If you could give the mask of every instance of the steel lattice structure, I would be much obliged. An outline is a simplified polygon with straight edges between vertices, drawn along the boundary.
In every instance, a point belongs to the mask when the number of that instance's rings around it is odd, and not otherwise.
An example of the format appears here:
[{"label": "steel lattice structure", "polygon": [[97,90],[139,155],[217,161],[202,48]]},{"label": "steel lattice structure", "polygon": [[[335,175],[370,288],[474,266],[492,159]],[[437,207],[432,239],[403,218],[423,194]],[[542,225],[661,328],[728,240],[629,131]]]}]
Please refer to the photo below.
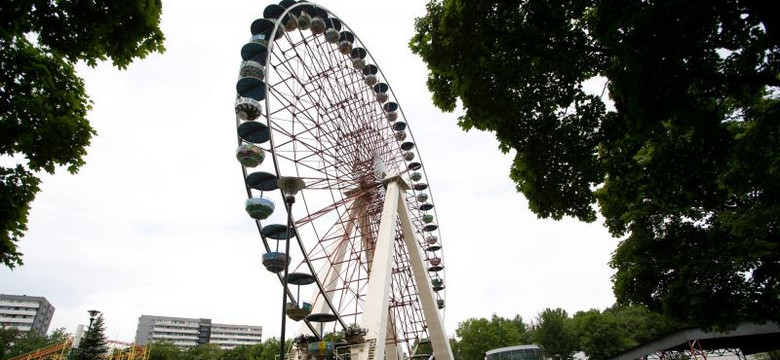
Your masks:
[{"label": "steel lattice structure", "polygon": [[[237,154],[242,165],[248,197],[247,209],[255,220],[265,248],[264,265],[282,279],[281,271],[288,267],[291,284],[287,292],[291,317],[306,322],[307,331],[319,337],[326,331],[343,332],[353,324],[361,325],[371,348],[388,349],[385,354],[401,355],[396,346],[405,346],[408,354],[414,342],[430,339],[441,348],[437,356],[443,359],[451,356],[439,312],[444,306],[444,275],[440,240],[426,175],[406,120],[393,92],[374,59],[347,25],[328,10],[316,4],[286,0],[266,7],[262,18],[251,24],[252,39],[241,50],[243,60],[238,80],[236,108],[239,146]],[[296,196],[295,206],[278,206],[285,198],[276,185],[277,178],[290,176],[302,179],[305,186]],[[289,254],[279,251],[280,245],[289,239],[294,245]],[[372,335],[387,340],[371,342]],[[263,161],[265,153],[273,161]],[[294,226],[283,226],[288,219]]]}]

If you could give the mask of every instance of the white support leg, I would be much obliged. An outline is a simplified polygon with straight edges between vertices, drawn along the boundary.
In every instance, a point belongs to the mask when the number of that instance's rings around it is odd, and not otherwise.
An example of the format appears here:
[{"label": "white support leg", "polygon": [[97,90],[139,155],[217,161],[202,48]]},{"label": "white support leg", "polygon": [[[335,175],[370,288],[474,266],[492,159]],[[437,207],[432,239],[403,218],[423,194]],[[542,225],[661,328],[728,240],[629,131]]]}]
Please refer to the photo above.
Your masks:
[{"label": "white support leg", "polygon": [[[387,186],[379,230],[374,249],[374,255],[368,285],[361,326],[367,329],[365,348],[360,354],[359,360],[366,360],[370,359],[383,360],[385,355],[385,343],[386,345],[389,301],[391,290],[391,276],[393,265],[394,241],[396,233],[397,208],[400,197],[399,184],[395,181],[389,181]],[[370,354],[370,345],[372,339],[376,341],[373,357]]]},{"label": "white support leg", "polygon": [[[400,355],[398,351],[397,344],[393,343],[387,343],[386,339],[385,360],[403,360],[398,356]],[[392,330],[393,322],[388,319],[387,326],[387,332],[390,336],[388,337],[394,337],[394,334],[392,334]]]},{"label": "white support leg", "polygon": [[435,300],[435,296],[429,276],[428,276],[422,249],[415,237],[415,233],[410,218],[407,206],[403,198],[398,198],[398,210],[405,243],[409,253],[412,270],[428,329],[429,337],[436,360],[452,360],[453,356],[438,308]]}]

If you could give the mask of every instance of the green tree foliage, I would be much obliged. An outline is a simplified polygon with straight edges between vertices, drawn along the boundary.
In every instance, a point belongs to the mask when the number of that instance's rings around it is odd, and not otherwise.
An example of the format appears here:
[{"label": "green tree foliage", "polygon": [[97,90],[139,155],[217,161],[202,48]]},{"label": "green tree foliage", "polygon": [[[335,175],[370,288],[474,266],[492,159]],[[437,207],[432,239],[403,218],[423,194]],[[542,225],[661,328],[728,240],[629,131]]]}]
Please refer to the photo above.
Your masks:
[{"label": "green tree foliage", "polygon": [[571,360],[578,347],[578,342],[572,322],[566,311],[560,308],[553,309],[548,308],[539,313],[536,320],[533,333],[533,338],[534,342],[540,345],[546,358],[557,360]]},{"label": "green tree foliage", "polygon": [[218,345],[214,344],[202,344],[197,346],[189,348],[184,354],[183,358],[187,360],[220,360],[223,354],[223,350]]},{"label": "green tree foliage", "polygon": [[609,308],[601,312],[594,309],[587,311],[582,311],[575,314],[572,319],[576,335],[579,340],[579,350],[584,352],[590,360],[604,360],[612,357],[628,349],[649,341],[683,327],[683,325],[672,321],[660,314],[654,313],[641,306],[630,306]]},{"label": "green tree foliage", "polygon": [[459,341],[455,338],[450,338],[449,341],[450,347],[452,351],[454,360],[462,360],[464,359],[463,355],[460,354],[459,347]]},{"label": "green tree foliage", "polygon": [[81,339],[76,353],[75,360],[99,360],[108,354],[107,339],[105,335],[105,327],[103,315],[99,314],[85,332]]},{"label": "green tree foliage", "polygon": [[513,325],[520,335],[519,340],[519,344],[528,344],[532,343],[533,337],[533,332],[532,327],[525,323],[520,315],[516,315],[513,319],[510,320],[511,324]]},{"label": "green tree foliage", "polygon": [[[731,327],[741,321],[780,320],[780,236],[778,230],[780,215],[780,57],[778,12],[765,10],[768,5],[756,0],[557,0],[473,0],[431,0],[425,16],[418,19],[410,47],[429,65],[428,86],[438,107],[451,112],[460,101],[465,112],[458,121],[461,128],[494,131],[502,151],[516,153],[509,174],[537,216],[558,219],[568,215],[588,222],[596,220],[596,203],[612,235],[624,238],[613,255],[615,296],[621,305],[642,304],[693,325]],[[606,80],[614,109],[608,109],[599,93],[586,92],[583,82],[598,77]]]},{"label": "green tree foliage", "polygon": [[425,356],[428,357],[433,354],[433,350],[431,342],[427,339],[419,341],[415,340],[411,347],[413,350],[412,357],[416,356],[421,357]]},{"label": "green tree foliage", "polygon": [[[278,357],[279,353],[280,342],[279,338],[273,337],[265,340],[262,344],[262,351],[260,352],[260,356],[255,358],[255,360],[274,360]],[[287,348],[289,348],[291,344],[288,340],[287,343]]]},{"label": "green tree foliage", "polygon": [[15,341],[18,337],[19,333],[18,329],[14,327],[10,327],[0,326],[0,359],[11,358],[10,351]]},{"label": "green tree foliage", "polygon": [[175,346],[169,342],[154,342],[149,345],[149,360],[276,360],[279,354],[279,338],[270,338],[261,343],[250,346],[238,346],[229,350],[223,350],[218,345],[212,344],[205,344],[183,350]]},{"label": "green tree foliage", "polygon": [[223,350],[220,360],[252,360],[259,356],[259,355],[262,350],[262,343],[254,346],[236,346],[235,348],[228,350]]},{"label": "green tree foliage", "polygon": [[155,341],[147,345],[149,356],[149,360],[177,360],[181,359],[182,355],[182,351],[172,343],[167,341]]},{"label": "green tree foliage", "polygon": [[472,318],[460,323],[456,330],[456,334],[458,338],[457,344],[453,348],[453,352],[459,360],[482,360],[486,351],[496,348],[516,345],[522,342],[525,331],[525,325],[518,327],[518,320],[522,325],[522,319],[518,316],[511,320],[498,316],[494,314],[490,320],[483,318],[478,319]]},{"label": "green tree foliage", "polygon": [[597,310],[593,309],[588,311],[576,313],[573,318],[573,322],[575,331],[579,340],[579,349],[587,355],[589,360],[605,360],[631,347],[632,343],[625,332],[620,325],[617,318],[614,314],[603,314]]},{"label": "green tree foliage", "polygon": [[108,0],[62,1],[13,0],[5,2],[0,9],[0,85],[0,154],[6,163],[16,162],[15,166],[0,166],[0,262],[10,268],[23,264],[17,243],[27,229],[27,217],[31,203],[39,189],[38,172],[54,173],[56,166],[65,166],[73,174],[84,164],[84,157],[91,138],[95,133],[85,116],[91,106],[82,81],[75,73],[74,64],[81,60],[92,66],[103,60],[111,60],[115,66],[124,69],[136,58],[142,58],[153,52],[162,52],[164,37],[159,27],[162,6],[160,0],[142,0],[114,1]]},{"label": "green tree foliage", "polygon": [[58,327],[60,328],[56,328],[50,332],[47,336],[48,340],[51,344],[58,343],[66,340],[71,337],[71,334],[66,331],[68,330],[64,327]]},{"label": "green tree foliage", "polygon": [[41,335],[33,331],[21,332],[12,327],[10,328],[0,328],[0,359],[6,359],[25,354],[47,346],[65,341],[70,335],[65,328],[59,328],[55,329],[47,335]]},{"label": "green tree foliage", "polygon": [[570,317],[565,310],[547,308],[538,314],[533,324],[526,324],[519,315],[511,320],[494,315],[490,320],[483,318],[477,319],[473,318],[459,324],[456,330],[457,338],[449,340],[456,360],[481,359],[486,351],[502,347],[529,344],[539,345],[545,353],[545,358],[556,359],[571,359],[575,352],[582,351],[592,360],[607,359],[630,348],[675,331],[686,326],[641,306],[614,306],[603,311],[595,310],[581,311]]},{"label": "green tree foliage", "polygon": [[627,335],[630,340],[630,347],[645,343],[667,334],[689,326],[669,318],[659,313],[652,312],[645,306],[614,306],[603,311],[603,315],[612,315],[617,319],[620,326]]}]

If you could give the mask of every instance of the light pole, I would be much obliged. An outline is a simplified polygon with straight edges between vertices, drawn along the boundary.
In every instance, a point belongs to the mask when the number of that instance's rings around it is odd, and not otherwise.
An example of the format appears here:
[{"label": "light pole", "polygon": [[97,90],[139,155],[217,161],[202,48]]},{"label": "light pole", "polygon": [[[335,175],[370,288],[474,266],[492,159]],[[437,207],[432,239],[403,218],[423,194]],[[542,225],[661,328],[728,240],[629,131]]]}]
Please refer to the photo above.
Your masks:
[{"label": "light pole", "polygon": [[[284,195],[284,200],[287,212],[286,245],[285,253],[288,263],[289,261],[289,253],[291,237],[292,217],[291,211],[294,203],[296,194],[305,187],[304,181],[297,177],[280,177],[277,181],[277,185]],[[280,355],[279,360],[285,360],[285,341],[286,319],[287,290],[288,280],[288,270],[289,264],[285,264],[283,281],[282,318],[280,340]]]},{"label": "light pole", "polygon": [[95,319],[100,313],[100,311],[96,310],[88,310],[88,312],[90,316],[89,320],[89,325],[86,331],[82,334],[80,339],[79,340],[79,344],[77,354],[77,359],[82,357],[81,355],[82,353],[83,341],[86,336],[91,330],[91,328]]},{"label": "light pole", "polygon": [[94,320],[100,313],[100,311],[96,310],[88,310],[88,312],[90,316],[90,321],[87,332],[88,331],[90,331]]}]

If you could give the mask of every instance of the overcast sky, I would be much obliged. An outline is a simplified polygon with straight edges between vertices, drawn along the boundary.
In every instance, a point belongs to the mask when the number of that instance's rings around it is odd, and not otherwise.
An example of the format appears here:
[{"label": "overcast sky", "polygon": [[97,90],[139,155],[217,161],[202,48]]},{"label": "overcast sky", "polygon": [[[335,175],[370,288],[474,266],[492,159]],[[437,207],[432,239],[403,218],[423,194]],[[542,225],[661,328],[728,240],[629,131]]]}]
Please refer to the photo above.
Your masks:
[{"label": "overcast sky", "polygon": [[[76,176],[61,170],[54,176],[43,175],[42,191],[32,205],[27,235],[19,245],[26,265],[13,270],[0,268],[0,293],[45,296],[56,309],[50,329],[64,327],[71,332],[88,321],[87,309],[103,311],[109,339],[133,341],[140,314],[208,318],[217,323],[263,325],[265,338],[279,335],[279,283],[260,263],[262,252],[255,225],[242,209],[246,197],[240,165],[235,160],[235,124],[233,105],[241,46],[248,41],[250,24],[270,2],[253,0],[219,2],[165,0],[162,24],[168,52],[137,61],[124,72],[103,63],[96,68],[78,66],[95,107],[88,117],[99,135],[93,139],[85,165]],[[528,210],[525,198],[517,192],[508,176],[512,155],[499,152],[494,134],[475,131],[466,133],[456,126],[457,113],[442,113],[432,105],[425,85],[426,65],[408,49],[415,17],[424,15],[424,1],[391,1],[364,0],[319,2],[350,26],[377,61],[403,109],[420,151],[435,200],[447,267],[447,302],[445,324],[450,337],[459,323],[473,317],[521,315],[528,322],[546,307],[561,307],[571,313],[592,308],[602,309],[613,304],[608,260],[618,240],[611,238],[601,223],[585,224],[569,219],[561,221],[540,220]]]}]

